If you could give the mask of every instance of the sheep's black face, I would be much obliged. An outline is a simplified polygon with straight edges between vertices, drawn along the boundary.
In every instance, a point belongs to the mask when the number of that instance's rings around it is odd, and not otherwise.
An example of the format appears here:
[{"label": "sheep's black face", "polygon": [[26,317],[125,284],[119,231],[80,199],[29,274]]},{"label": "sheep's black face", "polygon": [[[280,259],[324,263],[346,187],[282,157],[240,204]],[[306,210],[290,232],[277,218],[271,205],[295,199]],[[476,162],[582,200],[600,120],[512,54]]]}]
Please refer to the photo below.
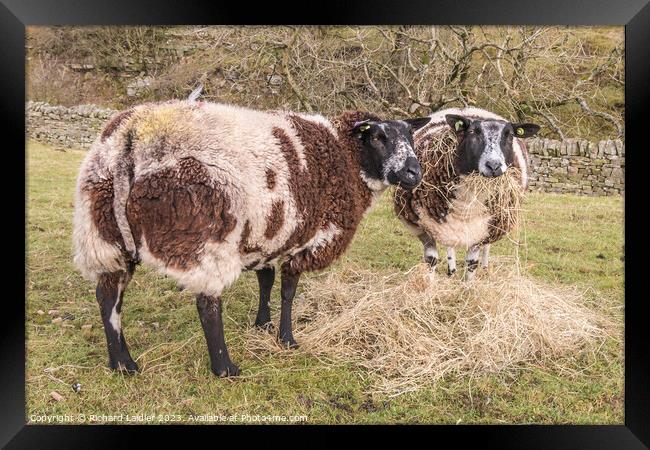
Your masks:
[{"label": "sheep's black face", "polygon": [[539,125],[525,123],[521,124],[514,124],[499,120],[472,120],[458,115],[447,115],[446,119],[448,123],[456,133],[458,140],[455,165],[456,172],[462,175],[477,171],[482,175],[488,177],[496,177],[502,175],[514,161],[514,155],[512,145],[513,137],[527,138],[536,134],[540,129]]},{"label": "sheep's black face", "polygon": [[422,170],[413,150],[413,132],[428,123],[431,118],[427,118],[387,121],[365,121],[356,123],[353,128],[352,134],[362,141],[362,166],[366,176],[379,184],[388,185],[398,185],[406,189],[412,189],[418,185],[422,177]]}]

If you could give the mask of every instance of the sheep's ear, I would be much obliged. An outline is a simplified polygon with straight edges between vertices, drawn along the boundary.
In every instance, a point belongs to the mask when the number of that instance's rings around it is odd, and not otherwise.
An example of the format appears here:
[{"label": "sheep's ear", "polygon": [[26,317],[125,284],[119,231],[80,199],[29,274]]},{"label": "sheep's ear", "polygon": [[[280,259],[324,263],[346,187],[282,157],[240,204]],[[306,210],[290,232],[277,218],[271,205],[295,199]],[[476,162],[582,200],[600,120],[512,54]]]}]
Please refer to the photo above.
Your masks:
[{"label": "sheep's ear", "polygon": [[415,131],[421,128],[427,124],[432,119],[428,116],[426,117],[410,119],[405,119],[404,122],[408,123],[413,131]]},{"label": "sheep's ear", "polygon": [[512,124],[513,129],[516,136],[520,138],[526,138],[531,137],[538,133],[540,129],[540,126],[530,123],[523,123],[521,124]]},{"label": "sheep's ear", "polygon": [[371,125],[370,120],[363,120],[365,121],[356,122],[353,126],[350,134],[358,138],[362,138],[363,134],[364,133],[368,131],[371,127]]},{"label": "sheep's ear", "polygon": [[457,133],[465,131],[470,125],[470,120],[464,117],[457,115],[449,114],[445,116],[447,122],[452,129]]}]

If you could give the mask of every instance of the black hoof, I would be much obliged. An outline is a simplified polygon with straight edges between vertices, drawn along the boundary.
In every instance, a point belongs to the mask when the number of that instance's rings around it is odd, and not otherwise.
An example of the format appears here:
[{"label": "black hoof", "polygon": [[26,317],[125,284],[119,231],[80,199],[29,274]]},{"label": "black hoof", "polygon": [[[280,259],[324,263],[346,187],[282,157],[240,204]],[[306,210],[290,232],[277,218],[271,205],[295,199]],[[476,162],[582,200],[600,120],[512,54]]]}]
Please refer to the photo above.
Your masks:
[{"label": "black hoof", "polygon": [[238,376],[240,373],[239,367],[231,362],[229,362],[223,366],[216,368],[212,368],[212,372],[218,377],[222,378]]},{"label": "black hoof", "polygon": [[452,276],[456,273],[456,269],[452,269],[454,270],[448,270],[447,274],[449,275],[447,276]]},{"label": "black hoof", "polygon": [[271,321],[270,320],[266,322],[257,321],[255,322],[254,327],[259,330],[271,333],[275,330],[275,327]]},{"label": "black hoof", "polygon": [[280,338],[279,340],[282,347],[286,349],[296,349],[300,347],[293,337],[289,337],[287,338]]},{"label": "black hoof", "polygon": [[132,359],[128,359],[130,360],[111,362],[110,361],[109,366],[112,370],[131,375],[138,373],[140,370],[137,364]]}]

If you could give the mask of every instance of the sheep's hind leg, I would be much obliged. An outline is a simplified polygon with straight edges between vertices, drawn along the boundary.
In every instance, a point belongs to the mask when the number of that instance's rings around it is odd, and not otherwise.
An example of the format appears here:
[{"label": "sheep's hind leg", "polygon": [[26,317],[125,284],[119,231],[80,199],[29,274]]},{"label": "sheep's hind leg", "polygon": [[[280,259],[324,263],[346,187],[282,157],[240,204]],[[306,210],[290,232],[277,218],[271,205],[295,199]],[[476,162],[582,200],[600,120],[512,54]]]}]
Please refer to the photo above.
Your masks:
[{"label": "sheep's hind leg", "polygon": [[207,344],[211,363],[211,369],[214,374],[220,377],[237,376],[240,372],[240,368],[231,362],[226,346],[222,318],[222,311],[221,298],[202,294],[196,296],[196,302],[197,308]]},{"label": "sheep's hind leg", "polygon": [[271,291],[274,283],[275,275],[275,271],[273,267],[258,270],[256,271],[259,287],[259,304],[256,319],[254,325],[258,328],[268,331],[272,331],[274,327],[271,321],[270,308]]},{"label": "sheep's hind leg", "polygon": [[300,277],[300,273],[294,273],[283,270],[281,282],[281,308],[280,321],[279,340],[282,346],[290,349],[297,348],[298,345],[293,336],[292,331],[292,304],[295,294],[298,282]]},{"label": "sheep's hind leg", "polygon": [[124,291],[130,280],[134,270],[135,265],[131,263],[127,271],[120,271],[109,273],[100,274],[96,290],[96,297],[99,305],[105,333],[106,337],[109,357],[109,367],[114,370],[117,370],[128,373],[134,373],[139,370],[137,365],[130,355],[121,324],[121,313]]},{"label": "sheep's hind leg", "polygon": [[418,237],[422,243],[424,248],[424,259],[427,264],[429,264],[431,270],[434,271],[437,264],[439,260],[438,252],[435,240],[429,236],[425,233],[421,233]]}]

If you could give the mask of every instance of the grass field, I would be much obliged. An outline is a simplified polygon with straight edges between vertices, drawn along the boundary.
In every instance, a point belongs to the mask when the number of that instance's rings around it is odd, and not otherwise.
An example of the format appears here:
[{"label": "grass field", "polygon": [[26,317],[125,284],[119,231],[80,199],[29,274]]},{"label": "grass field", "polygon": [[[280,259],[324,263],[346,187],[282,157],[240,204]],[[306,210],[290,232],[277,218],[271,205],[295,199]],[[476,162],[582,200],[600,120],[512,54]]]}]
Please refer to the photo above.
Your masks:
[{"label": "grass field", "polygon": [[[255,317],[257,285],[254,273],[245,273],[224,296],[226,304],[224,319],[231,358],[242,367],[242,376],[236,379],[218,379],[210,373],[208,356],[192,294],[178,291],[173,282],[140,266],[125,296],[122,325],[133,356],[143,371],[134,377],[109,372],[102,324],[94,296],[94,286],[80,277],[71,264],[71,221],[76,173],[85,152],[76,150],[59,151],[31,142],[27,150],[28,217],[27,234],[27,416],[37,423],[39,415],[68,415],[74,418],[109,415],[123,418],[97,417],[98,422],[114,422],[145,413],[152,422],[186,421],[190,415],[238,416],[240,421],[252,420],[242,415],[304,416],[299,420],[311,423],[558,423],[623,424],[623,363],[622,322],[624,298],[623,263],[623,202],[621,197],[598,198],[531,193],[526,200],[526,245],[519,253],[529,274],[545,281],[587,288],[598,301],[589,303],[621,324],[621,335],[607,340],[598,350],[570,356],[559,365],[524,366],[514,374],[495,374],[470,380],[451,377],[416,392],[392,398],[367,394],[368,374],[353,366],[333,369],[315,358],[303,354],[290,357],[254,353],[246,350],[244,338]],[[348,253],[331,270],[339,270],[351,262],[385,272],[406,271],[421,259],[421,247],[395,219],[387,195],[363,222]],[[493,246],[493,254],[511,254],[513,246],[505,241]],[[55,309],[67,319],[53,324],[49,311]],[[278,282],[273,292],[272,312],[279,307]],[[81,383],[81,390],[75,394],[71,384]],[[63,398],[55,401],[50,392],[57,391]]]}]

